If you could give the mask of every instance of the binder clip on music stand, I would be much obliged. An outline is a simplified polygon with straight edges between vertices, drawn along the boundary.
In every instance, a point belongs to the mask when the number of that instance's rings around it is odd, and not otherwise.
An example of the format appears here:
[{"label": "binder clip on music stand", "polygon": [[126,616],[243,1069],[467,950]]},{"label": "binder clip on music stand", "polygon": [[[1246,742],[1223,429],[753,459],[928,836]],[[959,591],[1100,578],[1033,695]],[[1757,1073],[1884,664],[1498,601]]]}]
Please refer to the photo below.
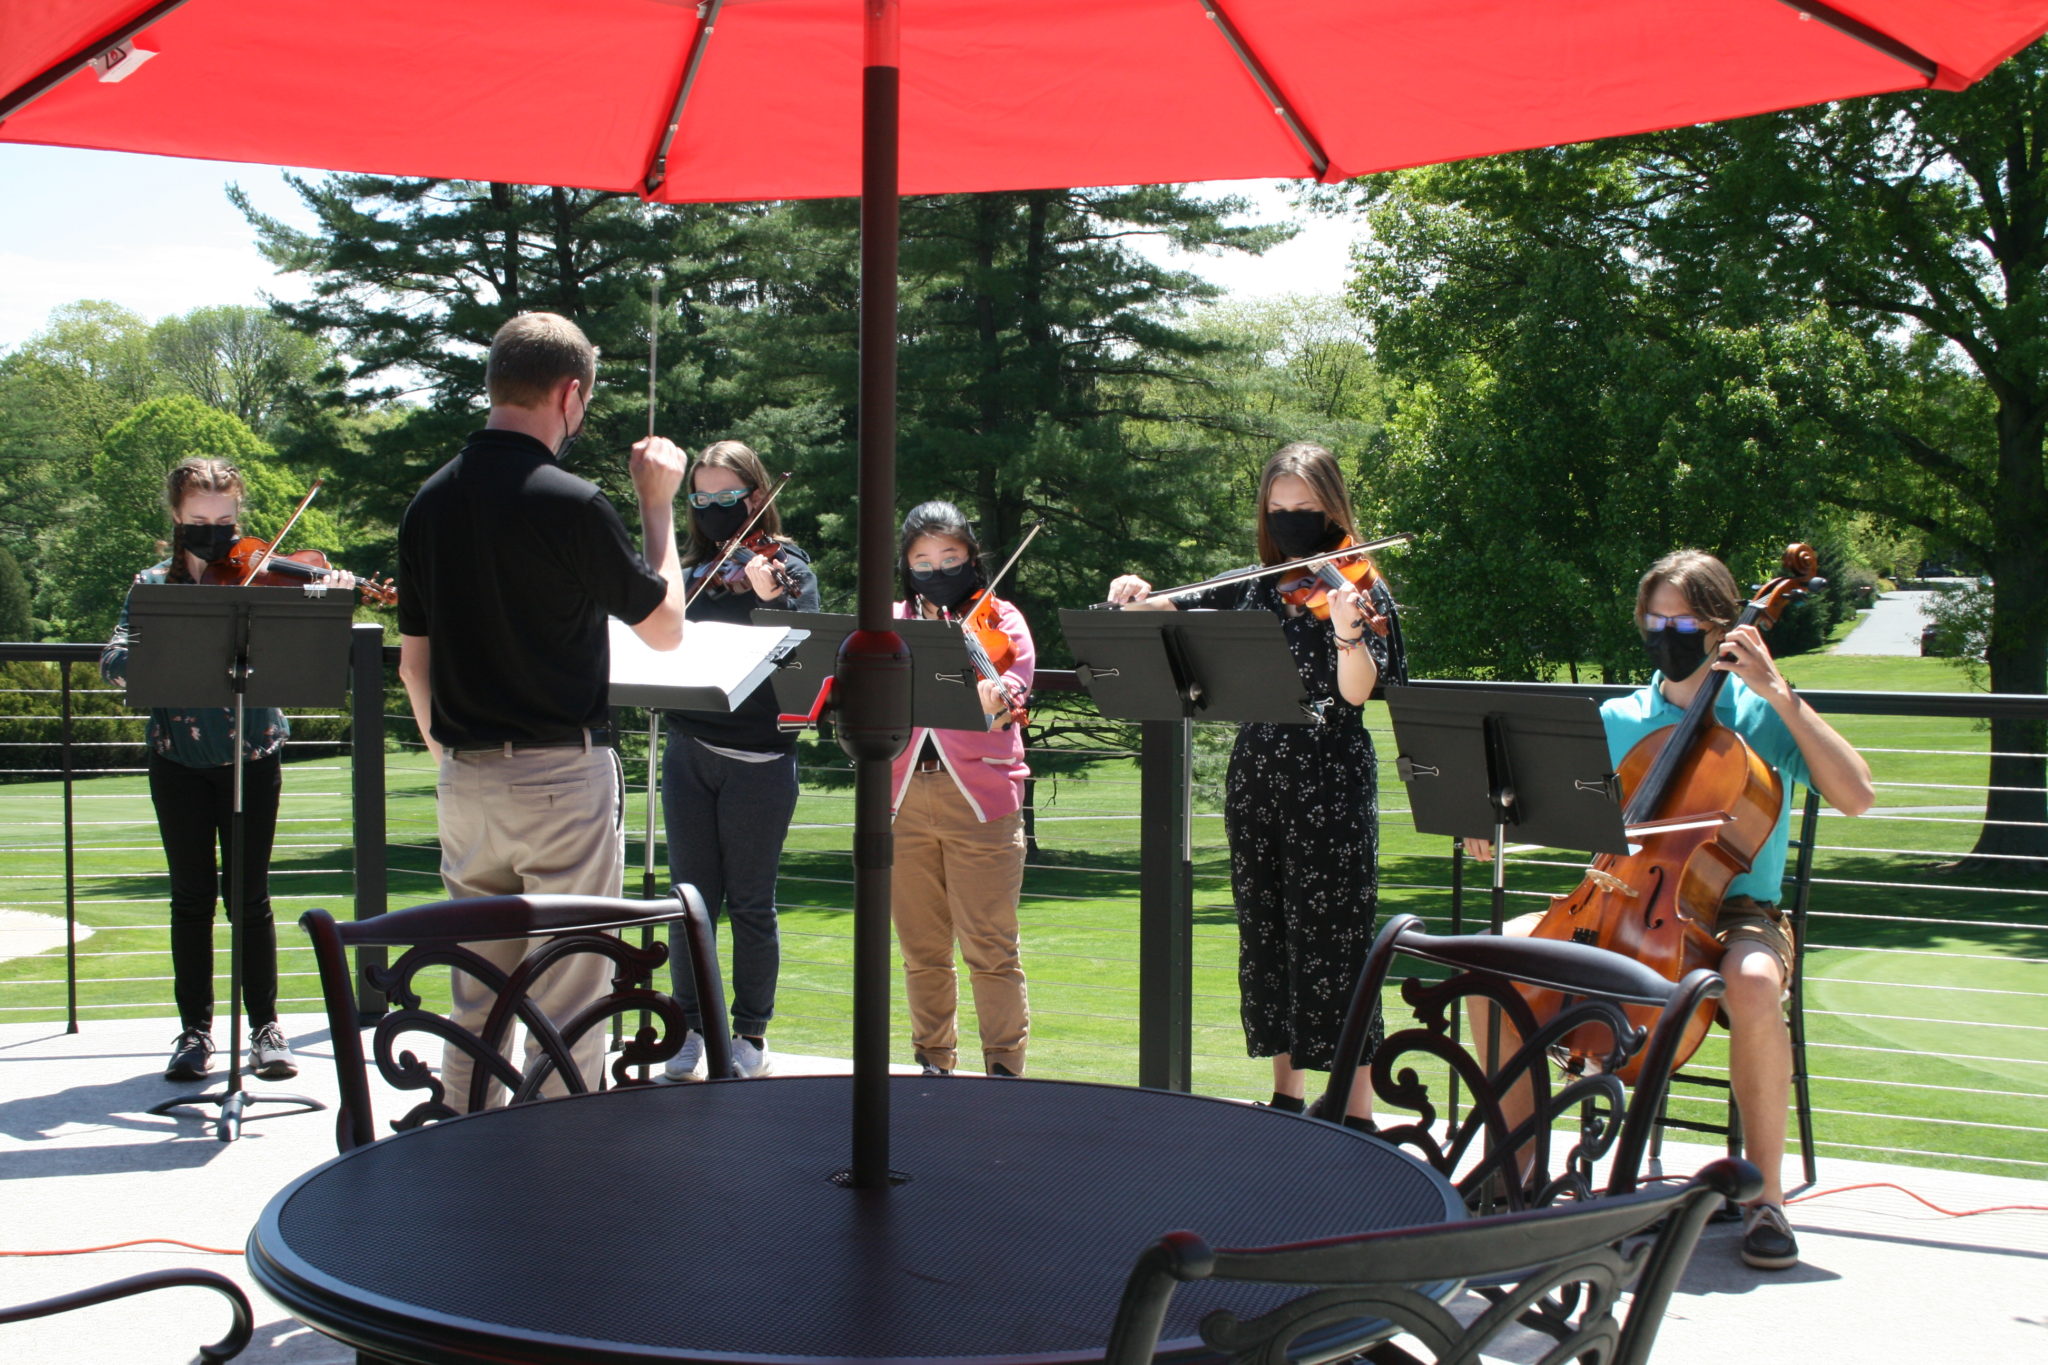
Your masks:
[{"label": "binder clip on music stand", "polygon": [[238,1139],[247,1109],[254,1104],[286,1104],[296,1113],[327,1107],[309,1096],[271,1090],[252,1092],[242,1087],[241,1042],[242,939],[246,888],[242,867],[245,834],[243,733],[246,707],[339,707],[347,688],[353,593],[329,595],[323,583],[303,587],[279,588],[138,584],[130,592],[131,651],[127,668],[127,703],[134,708],[225,706],[232,709],[234,747],[230,852],[225,870],[230,927],[228,1075],[223,1089],[166,1100],[148,1111],[160,1115],[182,1107],[218,1106],[217,1136],[222,1143]]}]

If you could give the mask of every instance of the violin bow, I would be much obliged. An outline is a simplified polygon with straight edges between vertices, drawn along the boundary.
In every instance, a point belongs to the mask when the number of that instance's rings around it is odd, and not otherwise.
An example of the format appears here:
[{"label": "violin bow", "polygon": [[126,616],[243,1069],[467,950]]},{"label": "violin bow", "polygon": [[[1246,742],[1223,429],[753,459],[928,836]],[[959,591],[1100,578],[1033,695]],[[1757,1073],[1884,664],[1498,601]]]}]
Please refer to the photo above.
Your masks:
[{"label": "violin bow", "polygon": [[720,553],[705,570],[702,579],[694,590],[686,594],[684,606],[686,611],[709,584],[730,557],[734,550],[744,542],[755,526],[774,503],[793,476],[792,472],[784,472],[762,505],[725,544]]},{"label": "violin bow", "polygon": [[[1271,565],[1234,571],[1172,589],[1148,594],[1146,600],[1170,599],[1199,590],[1286,572],[1293,569],[1311,568],[1340,559],[1412,542],[1415,538],[1414,533],[1397,533],[1376,540],[1352,545],[1336,551]],[[1120,603],[1103,602],[1091,604],[1091,609],[1112,610],[1122,608]]]},{"label": "violin bow", "polygon": [[1031,526],[1002,568],[988,583],[983,590],[985,594],[992,597],[996,588],[1021,558],[1024,552],[1043,528],[1044,524],[1042,518]]},{"label": "violin bow", "polygon": [[650,312],[650,325],[648,355],[648,427],[647,436],[651,439],[656,435],[656,390],[658,335],[658,326],[660,314],[660,276],[658,272],[653,276]]},{"label": "violin bow", "polygon": [[286,537],[324,484],[324,480],[316,477],[305,495],[272,540],[268,549],[257,559],[238,586],[246,586],[259,576],[279,550]]}]

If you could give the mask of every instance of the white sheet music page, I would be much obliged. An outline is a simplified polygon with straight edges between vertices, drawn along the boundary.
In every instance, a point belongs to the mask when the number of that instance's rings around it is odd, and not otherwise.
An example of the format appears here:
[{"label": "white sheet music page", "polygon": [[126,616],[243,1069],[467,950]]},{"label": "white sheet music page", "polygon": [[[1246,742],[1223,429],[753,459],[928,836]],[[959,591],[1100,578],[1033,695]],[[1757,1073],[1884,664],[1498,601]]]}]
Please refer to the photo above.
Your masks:
[{"label": "white sheet music page", "polygon": [[770,675],[776,661],[807,633],[782,628],[703,621],[688,622],[682,644],[673,651],[653,651],[624,621],[610,619],[610,698],[617,704],[725,712],[733,709]]}]

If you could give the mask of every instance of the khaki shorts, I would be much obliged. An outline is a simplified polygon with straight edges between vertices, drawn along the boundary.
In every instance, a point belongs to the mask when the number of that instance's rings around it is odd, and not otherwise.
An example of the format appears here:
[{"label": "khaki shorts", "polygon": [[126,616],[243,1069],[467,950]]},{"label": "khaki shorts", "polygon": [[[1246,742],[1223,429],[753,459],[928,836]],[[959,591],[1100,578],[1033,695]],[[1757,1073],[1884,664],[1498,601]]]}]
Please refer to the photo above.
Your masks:
[{"label": "khaki shorts", "polygon": [[1790,981],[1797,954],[1787,914],[1774,903],[1761,901],[1739,894],[1725,898],[1716,919],[1715,936],[1725,947],[1741,940],[1756,942],[1769,949],[1778,960],[1786,980]]}]

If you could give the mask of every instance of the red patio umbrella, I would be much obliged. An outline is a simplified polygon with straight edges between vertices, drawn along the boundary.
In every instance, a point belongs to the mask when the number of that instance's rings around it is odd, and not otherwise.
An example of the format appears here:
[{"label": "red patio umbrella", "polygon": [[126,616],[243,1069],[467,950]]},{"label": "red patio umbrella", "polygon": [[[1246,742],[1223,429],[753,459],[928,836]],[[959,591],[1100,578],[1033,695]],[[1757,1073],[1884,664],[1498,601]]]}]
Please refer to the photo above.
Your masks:
[{"label": "red patio umbrella", "polygon": [[893,514],[895,245],[897,194],[1259,177],[1342,178],[1381,170],[1746,115],[1825,100],[1912,88],[1962,89],[2048,28],[2048,0],[1106,0],[267,0],[0,0],[0,139],[336,169],[633,191],[667,202],[863,195],[859,626],[841,660],[842,735],[857,761],[854,1180],[872,1188],[887,1180],[889,759],[906,740],[907,662],[889,625]]}]

